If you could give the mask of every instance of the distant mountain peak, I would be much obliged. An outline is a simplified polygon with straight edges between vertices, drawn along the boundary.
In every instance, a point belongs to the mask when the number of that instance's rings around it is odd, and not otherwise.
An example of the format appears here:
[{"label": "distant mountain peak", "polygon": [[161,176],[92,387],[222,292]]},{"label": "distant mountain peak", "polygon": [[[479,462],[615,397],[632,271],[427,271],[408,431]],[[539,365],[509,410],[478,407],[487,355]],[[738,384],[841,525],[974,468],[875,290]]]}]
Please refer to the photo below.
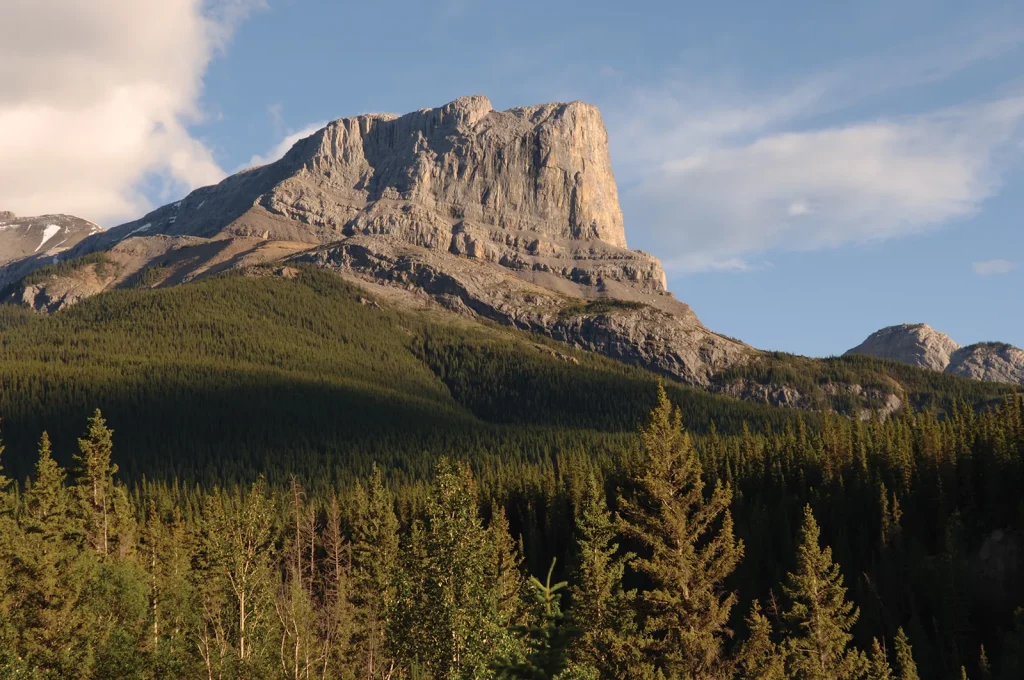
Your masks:
[{"label": "distant mountain peak", "polygon": [[88,237],[102,232],[102,228],[87,220],[68,215],[58,214],[43,215],[31,217],[19,217],[11,211],[1,211],[0,216],[0,266],[19,259],[35,256],[49,257],[67,251]]},{"label": "distant mountain peak", "polygon": [[897,325],[884,328],[872,334],[861,344],[847,352],[847,354],[862,354],[901,362],[928,369],[978,380],[1015,384],[1024,384],[1024,351],[1006,343],[998,342],[984,342],[962,347],[948,336],[923,323]]}]

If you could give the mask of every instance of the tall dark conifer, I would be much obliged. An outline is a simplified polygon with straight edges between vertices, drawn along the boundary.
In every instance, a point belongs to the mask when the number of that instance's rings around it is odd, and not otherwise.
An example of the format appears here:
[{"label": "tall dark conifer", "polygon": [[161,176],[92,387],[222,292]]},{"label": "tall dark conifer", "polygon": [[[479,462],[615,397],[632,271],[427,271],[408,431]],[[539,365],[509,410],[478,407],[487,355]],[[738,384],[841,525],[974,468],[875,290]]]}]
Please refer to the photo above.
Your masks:
[{"label": "tall dark conifer", "polygon": [[712,678],[725,675],[728,671],[722,643],[732,635],[727,623],[737,596],[725,589],[724,580],[733,572],[743,553],[743,544],[734,538],[730,510],[731,490],[718,484],[706,496],[701,466],[688,433],[683,430],[680,410],[672,408],[663,388],[659,386],[658,401],[641,436],[643,455],[640,469],[636,471],[634,485],[620,499],[620,526],[625,536],[638,546],[637,556],[630,560],[630,567],[649,583],[638,595],[644,633],[651,635],[650,657],[661,672],[670,677]]},{"label": "tall dark conifer", "polygon": [[806,505],[797,556],[797,570],[788,575],[784,591],[791,602],[783,617],[788,627],[786,643],[787,665],[790,676],[799,680],[852,680],[862,677],[866,669],[865,660],[862,654],[849,646],[852,639],[851,629],[860,614],[853,603],[846,600],[846,592],[839,566],[833,563],[831,549],[820,545],[820,531],[810,507]]}]

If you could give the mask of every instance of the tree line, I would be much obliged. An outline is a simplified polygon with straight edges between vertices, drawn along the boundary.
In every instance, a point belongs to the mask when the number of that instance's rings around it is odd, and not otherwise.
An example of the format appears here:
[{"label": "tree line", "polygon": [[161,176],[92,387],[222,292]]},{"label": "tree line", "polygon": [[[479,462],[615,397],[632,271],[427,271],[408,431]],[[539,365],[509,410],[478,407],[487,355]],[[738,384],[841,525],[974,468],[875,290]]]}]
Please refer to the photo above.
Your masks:
[{"label": "tree line", "polygon": [[114,461],[114,435],[99,411],[90,420],[69,470],[54,461],[48,436],[42,434],[33,473],[23,484],[0,477],[0,673],[3,677],[158,678],[788,678],[813,679],[1018,678],[1024,669],[1024,617],[1019,612],[1021,567],[1010,559],[1018,547],[1024,510],[1019,494],[1024,454],[1024,398],[1010,399],[985,413],[961,407],[944,420],[920,412],[869,424],[829,417],[818,432],[798,424],[772,432],[692,437],[663,389],[644,426],[616,456],[601,460],[577,453],[544,462],[474,463],[443,457],[423,480],[395,481],[382,467],[347,485],[314,494],[299,481],[207,488],[172,482],[123,484]]}]

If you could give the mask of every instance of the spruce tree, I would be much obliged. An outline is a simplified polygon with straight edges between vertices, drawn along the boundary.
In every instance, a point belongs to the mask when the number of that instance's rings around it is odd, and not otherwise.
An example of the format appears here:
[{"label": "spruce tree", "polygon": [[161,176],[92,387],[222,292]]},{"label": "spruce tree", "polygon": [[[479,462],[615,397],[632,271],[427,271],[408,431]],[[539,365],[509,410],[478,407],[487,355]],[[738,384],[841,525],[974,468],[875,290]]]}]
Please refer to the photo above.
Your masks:
[{"label": "spruce tree", "polygon": [[876,637],[872,643],[872,650],[868,661],[867,680],[895,680],[892,670],[888,662],[887,656],[885,651]]},{"label": "spruce tree", "polygon": [[13,578],[19,597],[15,627],[19,631],[15,654],[27,661],[43,675],[50,674],[56,677],[76,677],[91,674],[94,661],[89,644],[94,632],[85,615],[83,600],[95,577],[96,565],[83,550],[81,524],[65,482],[66,473],[53,459],[48,435],[44,433],[40,441],[35,473],[25,492],[21,535],[15,549],[17,557]]},{"label": "spruce tree", "polygon": [[499,678],[530,680],[552,680],[565,670],[568,663],[568,647],[576,632],[566,621],[561,609],[559,591],[568,586],[566,582],[551,584],[556,562],[552,561],[545,583],[532,576],[529,582],[534,608],[530,623],[518,626],[516,630],[524,640],[525,654],[522,659],[502,658],[490,665]]},{"label": "spruce tree", "polygon": [[858,651],[849,647],[852,636],[849,632],[859,616],[853,602],[848,602],[839,565],[832,563],[831,548],[819,546],[820,531],[809,505],[804,508],[804,520],[797,555],[797,570],[787,575],[787,584],[782,588],[792,603],[783,617],[788,627],[786,643],[787,664],[790,675],[799,680],[851,680],[862,677],[865,670],[865,660]]},{"label": "spruce tree", "polygon": [[725,590],[724,581],[734,570],[743,553],[743,544],[734,538],[730,510],[731,490],[717,483],[710,495],[705,496],[701,465],[688,434],[683,430],[680,411],[671,407],[663,387],[659,386],[658,401],[641,436],[643,459],[632,480],[633,488],[620,499],[620,524],[623,534],[638,546],[638,555],[629,561],[630,567],[650,583],[638,596],[644,631],[652,637],[649,653],[657,668],[670,677],[714,677],[726,674],[726,664],[722,651],[723,643],[731,634],[727,623],[737,596]]},{"label": "spruce tree", "polygon": [[896,661],[896,668],[898,680],[919,680],[918,672],[909,640],[902,627],[899,627],[894,642]]},{"label": "spruce tree", "polygon": [[771,623],[763,614],[759,603],[755,601],[746,620],[749,636],[739,647],[736,660],[735,677],[740,680],[785,680],[785,658],[778,646],[773,640]]},{"label": "spruce tree", "polygon": [[572,606],[570,614],[573,624],[580,634],[571,650],[574,661],[580,666],[593,668],[603,677],[629,678],[642,676],[648,666],[641,634],[636,622],[635,593],[624,591],[623,580],[626,562],[632,556],[619,554],[616,526],[608,511],[604,490],[592,473],[582,495],[577,521],[578,541],[578,559],[573,586],[570,591]]},{"label": "spruce tree", "polygon": [[[75,484],[76,494],[83,507],[87,542],[98,555],[106,557],[111,552],[111,544],[117,532],[118,520],[127,521],[133,516],[127,504],[127,496],[116,492],[114,478],[118,468],[112,461],[113,431],[107,427],[100,410],[96,409],[89,421],[86,436],[78,439],[79,451],[75,458],[77,465]],[[122,508],[115,508],[115,501],[120,496]]]},{"label": "spruce tree", "polygon": [[387,643],[388,624],[395,602],[396,570],[399,544],[398,523],[394,510],[394,500],[384,484],[380,470],[374,465],[367,487],[356,485],[352,520],[351,579],[350,599],[355,620],[353,639],[359,676],[370,679],[382,677],[394,670],[394,656]]}]

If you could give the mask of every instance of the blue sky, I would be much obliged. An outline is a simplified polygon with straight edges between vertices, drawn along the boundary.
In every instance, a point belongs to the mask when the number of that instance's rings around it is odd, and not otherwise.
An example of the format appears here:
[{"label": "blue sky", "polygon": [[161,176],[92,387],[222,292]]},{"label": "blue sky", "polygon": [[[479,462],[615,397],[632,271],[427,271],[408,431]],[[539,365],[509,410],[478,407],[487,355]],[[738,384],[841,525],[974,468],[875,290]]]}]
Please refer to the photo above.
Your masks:
[{"label": "blue sky", "polygon": [[[664,260],[672,292],[692,305],[707,326],[762,347],[819,356],[840,353],[883,325],[926,321],[963,344],[993,339],[1024,346],[1024,16],[1020,2],[529,2],[343,3],[318,0],[221,0],[201,6],[198,0],[162,0],[175,7],[147,40],[122,48],[143,66],[124,76],[153,113],[138,123],[139,134],[108,159],[114,195],[83,185],[80,211],[108,224],[277,152],[283,141],[330,119],[372,111],[402,112],[442,104],[463,94],[486,94],[497,109],[557,100],[583,99],[600,107],[606,119],[630,244]],[[44,200],[75,205],[68,190],[54,199],[42,192],[33,207]],[[110,24],[122,0],[94,0],[110,8]],[[4,99],[0,94],[0,152],[3,148]],[[149,43],[168,43],[158,54]],[[108,89],[124,92],[115,78]]]}]

